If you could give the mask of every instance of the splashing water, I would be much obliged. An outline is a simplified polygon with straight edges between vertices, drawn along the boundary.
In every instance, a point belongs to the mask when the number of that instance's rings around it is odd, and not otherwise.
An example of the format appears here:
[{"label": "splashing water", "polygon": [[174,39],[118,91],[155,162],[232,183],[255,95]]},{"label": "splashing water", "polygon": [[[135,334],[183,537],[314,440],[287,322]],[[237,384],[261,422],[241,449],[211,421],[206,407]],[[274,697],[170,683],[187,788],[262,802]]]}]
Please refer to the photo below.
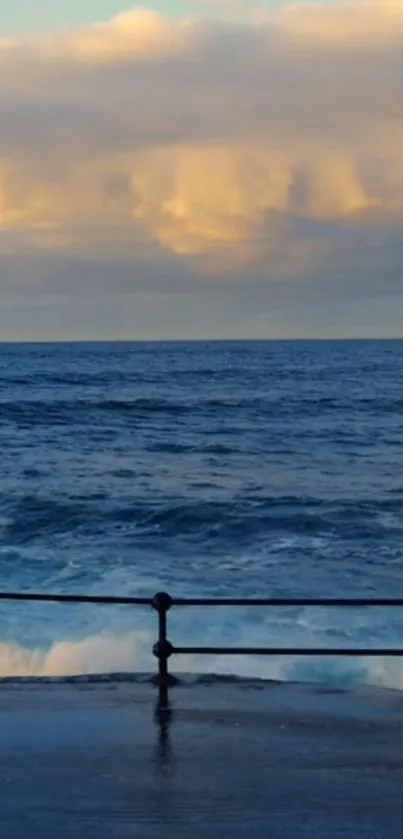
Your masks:
[{"label": "splashing water", "polygon": [[[0,359],[0,432],[2,451],[0,474],[0,587],[21,590],[151,595],[163,587],[177,595],[260,596],[391,596],[402,593],[403,513],[401,393],[399,383],[403,369],[403,344],[399,342],[273,343],[264,344],[116,345],[4,347]],[[150,652],[156,634],[155,616],[124,610],[39,605],[27,607],[0,603],[0,675],[5,676],[64,676],[82,673],[151,671],[155,665]],[[290,610],[267,613],[246,609],[172,616],[172,639],[195,644],[397,646],[403,642],[403,615],[397,610],[354,611]],[[401,662],[375,658],[367,659],[325,659],[179,658],[172,663],[176,672],[211,672],[348,685],[367,683],[402,688]]]}]

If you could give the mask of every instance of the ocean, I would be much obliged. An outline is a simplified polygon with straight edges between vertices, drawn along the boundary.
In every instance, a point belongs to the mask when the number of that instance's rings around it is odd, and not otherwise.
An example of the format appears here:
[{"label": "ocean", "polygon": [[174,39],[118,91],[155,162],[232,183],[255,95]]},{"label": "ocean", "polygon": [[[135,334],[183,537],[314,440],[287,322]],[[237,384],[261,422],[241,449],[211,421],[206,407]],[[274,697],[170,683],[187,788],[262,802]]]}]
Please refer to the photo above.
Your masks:
[{"label": "ocean", "polygon": [[[149,595],[162,588],[177,596],[391,596],[403,596],[403,341],[267,342],[66,344],[0,346],[0,589],[12,591]],[[254,645],[373,646],[373,659],[329,659],[181,658],[173,662],[174,671],[205,672],[347,686],[366,684],[403,688],[403,661],[376,658],[376,647],[403,645],[403,610],[352,610],[292,607],[281,610],[235,608],[174,610],[170,618],[170,639],[176,643]],[[157,625],[151,609],[0,602],[0,676],[66,676],[78,674],[151,671],[155,665],[151,652]]]}]

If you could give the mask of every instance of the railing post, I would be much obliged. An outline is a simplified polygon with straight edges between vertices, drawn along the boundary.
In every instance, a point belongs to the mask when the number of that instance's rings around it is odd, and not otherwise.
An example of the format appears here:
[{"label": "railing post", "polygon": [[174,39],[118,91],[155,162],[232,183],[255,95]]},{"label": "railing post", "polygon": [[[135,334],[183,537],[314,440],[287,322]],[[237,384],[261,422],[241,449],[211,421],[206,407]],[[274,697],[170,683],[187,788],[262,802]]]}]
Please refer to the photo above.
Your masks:
[{"label": "railing post", "polygon": [[153,647],[153,654],[158,660],[158,677],[157,682],[159,690],[158,706],[160,711],[168,710],[169,706],[168,695],[168,690],[170,682],[170,678],[168,668],[168,660],[171,655],[173,650],[172,645],[169,641],[167,635],[167,614],[172,604],[172,598],[165,592],[157,592],[153,598],[152,605],[158,614],[158,640]]}]

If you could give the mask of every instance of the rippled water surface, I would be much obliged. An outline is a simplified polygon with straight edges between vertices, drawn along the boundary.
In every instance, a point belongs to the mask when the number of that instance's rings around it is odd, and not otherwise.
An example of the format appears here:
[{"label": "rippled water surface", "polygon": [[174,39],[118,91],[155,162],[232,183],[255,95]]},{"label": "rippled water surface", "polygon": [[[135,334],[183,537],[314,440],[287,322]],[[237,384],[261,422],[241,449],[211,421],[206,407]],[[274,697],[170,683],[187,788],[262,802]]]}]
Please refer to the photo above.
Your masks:
[{"label": "rippled water surface", "polygon": [[[0,347],[0,572],[2,589],[147,594],[162,587],[181,595],[403,595],[403,342],[271,343],[65,345]],[[155,631],[153,616],[138,610],[80,607],[26,606],[4,603],[0,607],[0,673],[66,673],[144,668]],[[382,610],[348,613],[316,609],[290,609],[283,611],[222,610],[172,615],[172,632],[177,639],[199,643],[352,644],[403,644],[403,612]],[[365,681],[403,686],[399,662],[319,661],[191,661],[177,662],[183,669],[218,669],[288,678]]]}]

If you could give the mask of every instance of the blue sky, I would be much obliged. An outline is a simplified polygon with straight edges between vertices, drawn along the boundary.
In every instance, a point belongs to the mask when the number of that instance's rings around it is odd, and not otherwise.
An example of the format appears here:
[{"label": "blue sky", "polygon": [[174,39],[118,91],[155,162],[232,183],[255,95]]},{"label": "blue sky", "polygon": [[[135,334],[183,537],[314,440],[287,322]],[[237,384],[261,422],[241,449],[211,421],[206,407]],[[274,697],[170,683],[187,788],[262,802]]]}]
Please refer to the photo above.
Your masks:
[{"label": "blue sky", "polygon": [[[85,23],[107,19],[122,11],[137,6],[148,6],[166,13],[177,15],[187,14],[196,10],[198,14],[203,13],[203,3],[196,0],[156,0],[137,3],[126,0],[5,0],[0,5],[0,27],[3,31],[15,33],[48,29],[67,25]],[[260,6],[266,2],[269,7],[274,7],[281,4],[281,0],[262,0]],[[212,6],[206,3],[205,14],[213,14]]]},{"label": "blue sky", "polygon": [[[100,20],[105,20],[124,10],[137,4],[133,2],[122,0],[11,0],[7,0],[0,6],[0,26],[2,30],[14,33],[45,29],[52,29],[61,26],[84,23]],[[174,14],[181,14],[189,4],[184,0],[156,0],[155,3],[145,3],[137,5],[147,5],[156,8],[168,10]]]}]

